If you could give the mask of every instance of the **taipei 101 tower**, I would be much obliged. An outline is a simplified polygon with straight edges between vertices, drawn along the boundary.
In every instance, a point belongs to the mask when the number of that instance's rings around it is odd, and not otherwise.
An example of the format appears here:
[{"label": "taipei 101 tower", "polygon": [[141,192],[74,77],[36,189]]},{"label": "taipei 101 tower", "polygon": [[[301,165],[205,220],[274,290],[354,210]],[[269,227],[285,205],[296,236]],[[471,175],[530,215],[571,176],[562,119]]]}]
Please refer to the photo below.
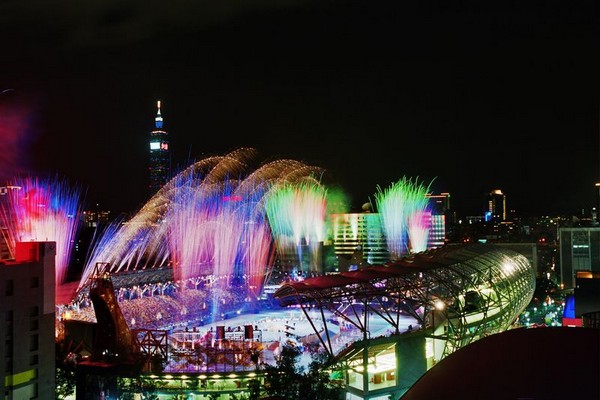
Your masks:
[{"label": "taipei 101 tower", "polygon": [[163,119],[161,113],[161,101],[157,101],[157,114],[155,118],[155,129],[150,132],[150,137],[149,148],[150,152],[149,165],[149,186],[150,196],[152,196],[162,187],[167,183],[170,175],[170,159],[168,137],[168,133],[163,128]]}]

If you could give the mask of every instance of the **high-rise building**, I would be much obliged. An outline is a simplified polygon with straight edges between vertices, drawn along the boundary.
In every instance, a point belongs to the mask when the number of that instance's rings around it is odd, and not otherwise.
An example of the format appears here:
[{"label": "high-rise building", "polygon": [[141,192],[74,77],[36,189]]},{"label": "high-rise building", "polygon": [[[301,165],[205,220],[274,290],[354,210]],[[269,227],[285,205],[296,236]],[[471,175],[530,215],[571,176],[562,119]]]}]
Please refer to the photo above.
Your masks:
[{"label": "high-rise building", "polygon": [[432,214],[431,215],[429,233],[427,249],[437,248],[443,246],[446,242],[446,219],[445,215],[441,214]]},{"label": "high-rise building", "polygon": [[498,221],[498,222],[506,220],[506,196],[500,189],[496,189],[487,194],[487,206],[485,216],[485,221]]},{"label": "high-rise building", "polygon": [[426,197],[429,201],[428,207],[431,214],[431,220],[428,243],[428,249],[442,247],[446,241],[447,224],[452,218],[450,208],[450,193],[441,193],[439,194],[427,194]]},{"label": "high-rise building", "polygon": [[427,194],[426,197],[429,201],[429,207],[434,215],[442,215],[447,213],[450,209],[450,193],[443,192],[439,194]]},{"label": "high-rise building", "polygon": [[[357,252],[361,253],[364,260],[369,264],[382,264],[388,262],[390,259],[385,236],[381,223],[381,216],[377,213],[350,213],[346,214],[336,214],[332,215],[333,239],[336,257],[341,257],[352,258]],[[364,265],[353,265],[352,268],[357,268],[364,267]]]},{"label": "high-rise building", "polygon": [[17,242],[15,259],[0,261],[0,378],[0,396],[5,399],[55,399],[55,268],[56,242]]},{"label": "high-rise building", "polygon": [[561,286],[565,289],[572,289],[575,287],[577,272],[581,271],[600,272],[600,228],[596,227],[575,227],[565,228],[561,227],[559,231],[560,255],[560,266]]},{"label": "high-rise building", "polygon": [[[347,214],[335,214],[331,216],[332,221],[334,250],[340,265],[342,258],[351,260],[350,268],[361,268],[367,265],[385,264],[391,260],[388,244],[382,221],[382,216],[378,213],[349,213]],[[446,242],[446,228],[447,216],[450,212],[449,193],[442,193],[438,195],[428,194],[429,203],[425,217],[429,219],[429,229],[427,245],[427,250],[443,246]]]},{"label": "high-rise building", "polygon": [[170,176],[170,159],[168,133],[163,128],[163,119],[161,113],[161,101],[157,101],[157,114],[155,118],[155,129],[150,132],[150,137],[149,148],[150,152],[149,163],[149,188],[151,197],[166,184]]}]

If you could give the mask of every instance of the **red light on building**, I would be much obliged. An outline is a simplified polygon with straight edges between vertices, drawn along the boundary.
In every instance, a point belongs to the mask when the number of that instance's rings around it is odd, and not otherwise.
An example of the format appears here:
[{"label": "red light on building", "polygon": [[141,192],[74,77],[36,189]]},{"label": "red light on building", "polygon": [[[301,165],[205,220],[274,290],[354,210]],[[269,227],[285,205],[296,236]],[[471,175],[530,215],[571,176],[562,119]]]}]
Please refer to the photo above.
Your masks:
[{"label": "red light on building", "polygon": [[562,320],[562,324],[563,326],[572,327],[581,327],[583,326],[583,322],[582,318],[564,318],[564,316]]},{"label": "red light on building", "polygon": [[20,263],[27,262],[38,262],[40,258],[39,242],[16,242],[15,261]]}]

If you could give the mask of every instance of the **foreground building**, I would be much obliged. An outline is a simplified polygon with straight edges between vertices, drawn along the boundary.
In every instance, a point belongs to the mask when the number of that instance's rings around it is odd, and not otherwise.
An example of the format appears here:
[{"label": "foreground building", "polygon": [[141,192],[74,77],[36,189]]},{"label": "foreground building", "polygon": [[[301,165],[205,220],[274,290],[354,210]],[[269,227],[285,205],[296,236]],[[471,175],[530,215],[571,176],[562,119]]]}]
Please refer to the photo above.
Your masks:
[{"label": "foreground building", "polygon": [[[531,329],[515,329],[485,338],[447,357],[426,374],[402,396],[402,400],[440,399],[451,400],[474,399],[499,400],[512,399],[587,399],[593,400],[600,398],[600,329],[587,328],[547,327]],[[493,377],[501,377],[501,382],[495,382]],[[567,359],[569,363],[560,363]]]},{"label": "foreground building", "polygon": [[56,246],[55,242],[21,242],[16,244],[16,254],[14,259],[0,261],[0,378],[0,392],[4,399],[55,399],[55,266]]}]

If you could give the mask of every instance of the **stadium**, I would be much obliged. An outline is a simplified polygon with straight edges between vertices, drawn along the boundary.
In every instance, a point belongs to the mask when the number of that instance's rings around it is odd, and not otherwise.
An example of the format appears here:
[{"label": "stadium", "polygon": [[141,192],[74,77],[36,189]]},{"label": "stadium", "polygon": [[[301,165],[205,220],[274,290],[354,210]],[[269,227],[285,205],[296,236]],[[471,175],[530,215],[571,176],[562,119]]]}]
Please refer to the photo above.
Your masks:
[{"label": "stadium", "polygon": [[[116,220],[96,233],[79,282],[65,282],[68,262],[77,229],[78,193],[60,183],[29,180],[18,182],[8,212],[3,213],[9,245],[42,237],[56,241],[56,339],[78,363],[77,398],[133,394],[152,390],[161,400],[185,392],[189,399],[202,399],[217,393],[226,399],[248,391],[250,381],[264,379],[264,366],[274,363],[285,344],[302,349],[302,362],[308,364],[311,354],[323,352],[329,357],[332,375],[344,385],[348,399],[376,399],[402,395],[422,374],[446,356],[476,340],[510,328],[532,297],[536,277],[527,259],[519,253],[487,244],[428,246],[428,234],[432,219],[426,197],[428,187],[406,177],[376,195],[371,218],[336,218],[349,222],[345,227],[333,225],[331,215],[340,216],[339,197],[318,180],[319,169],[293,160],[276,160],[244,174],[251,151],[244,148],[224,156],[207,158],[188,167],[159,190],[130,220]],[[348,263],[338,243],[359,243]],[[372,263],[360,254],[376,253],[386,262]],[[360,227],[356,221],[369,222]]]}]

